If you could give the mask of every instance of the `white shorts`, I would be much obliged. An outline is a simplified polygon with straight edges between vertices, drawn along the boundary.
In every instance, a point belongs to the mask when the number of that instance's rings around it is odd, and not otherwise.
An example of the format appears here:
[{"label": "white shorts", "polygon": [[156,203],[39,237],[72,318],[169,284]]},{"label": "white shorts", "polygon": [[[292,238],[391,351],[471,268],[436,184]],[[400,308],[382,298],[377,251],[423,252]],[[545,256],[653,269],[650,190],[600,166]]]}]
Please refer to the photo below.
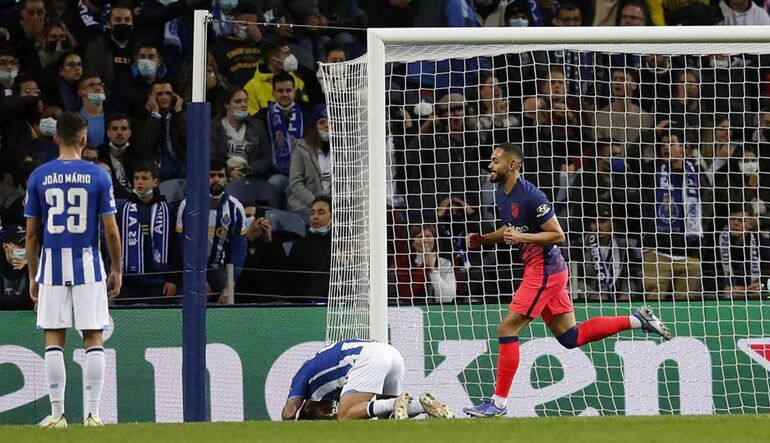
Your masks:
[{"label": "white shorts", "polygon": [[72,286],[55,286],[40,284],[37,312],[37,326],[42,329],[64,329],[72,327],[72,317],[74,311],[75,329],[80,330],[102,330],[109,325],[108,299],[105,281]]},{"label": "white shorts", "polygon": [[362,393],[371,393],[379,395],[396,396],[401,393],[405,370],[404,360],[398,350],[389,344],[373,342],[365,345],[349,371],[347,380],[342,389],[341,395],[357,392]]}]

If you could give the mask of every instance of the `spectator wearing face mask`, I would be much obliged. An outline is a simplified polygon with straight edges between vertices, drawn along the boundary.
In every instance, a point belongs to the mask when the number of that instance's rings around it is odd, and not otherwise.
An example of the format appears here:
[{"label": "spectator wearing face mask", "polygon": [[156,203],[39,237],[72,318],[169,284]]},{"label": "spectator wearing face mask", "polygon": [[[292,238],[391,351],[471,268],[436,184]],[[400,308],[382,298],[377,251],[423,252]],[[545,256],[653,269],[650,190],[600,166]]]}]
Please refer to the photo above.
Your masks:
[{"label": "spectator wearing face mask", "polygon": [[263,122],[254,116],[249,116],[247,109],[247,96],[244,90],[239,88],[234,88],[226,91],[220,104],[217,116],[212,120],[211,141],[212,156],[219,158],[226,158],[239,157],[246,160],[250,173],[261,178],[269,178],[272,170],[272,151],[269,138]]},{"label": "spectator wearing face mask", "polygon": [[307,220],[310,214],[312,204],[317,197],[331,195],[331,163],[328,120],[326,105],[322,103],[316,106],[309,118],[304,139],[300,140],[292,156],[289,180],[288,201],[289,209],[297,213]]},{"label": "spectator wearing face mask", "polygon": [[259,28],[254,22],[258,21],[259,15],[255,12],[239,7],[234,13],[234,20],[252,23],[248,25],[240,24],[234,26],[231,34],[227,35],[212,46],[211,51],[221,72],[231,86],[244,87],[248,81],[252,79],[260,59],[260,54],[259,42],[263,39]]},{"label": "spectator wearing face mask", "polygon": [[0,310],[32,309],[33,305],[28,290],[29,285],[25,244],[26,230],[20,225],[11,225],[0,232],[0,239],[3,249],[3,256],[0,260],[0,274],[2,274],[2,285],[3,291],[0,295]]},{"label": "spectator wearing face mask", "polygon": [[153,84],[159,81],[165,81],[169,82],[172,80],[168,74],[163,58],[158,47],[152,44],[144,43],[137,47],[131,69],[131,76],[130,87],[120,88],[115,92],[120,95],[114,99],[110,105],[110,111],[114,113],[124,113],[135,119],[142,114]]},{"label": "spectator wearing face mask", "polygon": [[54,138],[56,131],[57,120],[62,111],[57,106],[49,106],[44,109],[40,120],[37,126],[37,132],[39,136],[31,142],[27,147],[27,151],[37,162],[41,164],[57,158],[59,153],[58,145],[55,143]]},{"label": "spectator wearing face mask", "polygon": [[55,64],[58,59],[64,52],[77,48],[79,44],[63,22],[57,22],[49,25],[41,35],[36,44],[37,53],[42,68],[47,68],[53,64]]},{"label": "spectator wearing face mask", "polygon": [[79,113],[85,118],[88,123],[88,142],[95,146],[101,145],[105,140],[105,125],[104,104],[106,97],[104,86],[101,79],[97,74],[91,73],[87,73],[80,78],[79,85],[79,93],[83,105]]},{"label": "spectator wearing face mask", "polygon": [[179,269],[179,255],[175,249],[173,215],[169,206],[157,190],[158,185],[157,168],[152,162],[143,162],[136,165],[133,175],[133,191],[118,209],[117,220],[121,235],[123,275],[123,285],[116,303],[163,303],[176,294],[179,274],[172,272]]},{"label": "spectator wearing face mask", "polygon": [[314,199],[310,206],[309,231],[306,236],[298,239],[293,243],[288,259],[289,269],[300,272],[292,274],[293,289],[290,294],[299,298],[290,299],[291,301],[304,302],[323,302],[328,300],[329,286],[329,274],[331,263],[331,240],[332,214],[331,199],[327,196],[319,196]]},{"label": "spectator wearing face mask", "polygon": [[526,0],[516,0],[508,4],[508,5],[505,9],[503,17],[503,26],[516,27],[524,27],[535,26],[529,5]]},{"label": "spectator wearing face mask", "polygon": [[258,112],[256,117],[265,124],[269,134],[272,153],[272,174],[268,180],[281,195],[289,183],[289,175],[292,157],[300,140],[304,137],[304,121],[307,117],[296,100],[295,78],[283,71],[272,78],[273,89],[272,87],[273,102]]},{"label": "spectator wearing face mask", "polygon": [[136,160],[135,148],[130,142],[132,134],[130,118],[123,114],[113,114],[108,117],[106,125],[107,141],[97,148],[99,160],[110,167],[115,197],[119,199],[125,198],[132,193],[133,166]]},{"label": "spectator wearing face mask", "polygon": [[85,49],[83,57],[84,66],[87,71],[99,74],[109,90],[118,92],[124,88],[114,88],[114,85],[125,85],[131,83],[131,69],[134,57],[133,48],[133,13],[130,8],[123,6],[115,6],[110,10],[107,32],[89,42]]},{"label": "spectator wearing face mask", "polygon": [[16,78],[19,72],[19,62],[17,54],[11,46],[4,44],[0,46],[0,97],[12,95]]},{"label": "spectator wearing face mask", "polygon": [[249,114],[255,114],[261,109],[266,107],[273,99],[273,77],[285,72],[293,78],[297,96],[301,102],[319,102],[322,95],[315,73],[304,67],[300,67],[296,57],[292,54],[287,41],[277,34],[264,36],[260,46],[262,60],[258,65],[251,80],[246,83],[245,89],[249,97]]}]

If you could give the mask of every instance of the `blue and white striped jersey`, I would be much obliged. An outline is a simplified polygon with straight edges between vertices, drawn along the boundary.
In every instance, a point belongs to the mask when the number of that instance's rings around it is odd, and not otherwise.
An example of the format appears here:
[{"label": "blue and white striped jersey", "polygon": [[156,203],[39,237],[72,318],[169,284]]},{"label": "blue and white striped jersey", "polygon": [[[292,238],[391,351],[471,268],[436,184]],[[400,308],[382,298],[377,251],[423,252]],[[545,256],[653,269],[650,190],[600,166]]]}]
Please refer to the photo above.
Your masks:
[{"label": "blue and white striped jersey", "polygon": [[368,340],[354,339],[347,339],[329,345],[318,351],[316,355],[304,363],[292,380],[288,398],[297,397],[314,401],[324,401],[339,400],[339,395],[356,358],[361,352],[363,348],[372,342]]},{"label": "blue and white striped jersey", "polygon": [[81,285],[106,280],[106,275],[100,251],[101,216],[116,213],[111,177],[105,170],[93,163],[82,160],[56,160],[43,164],[33,171],[29,179],[25,207],[25,217],[39,219],[43,229],[41,256],[36,280],[41,284],[63,286]]},{"label": "blue and white striped jersey", "polygon": [[[209,256],[207,262],[207,269],[215,269],[224,267],[226,261],[227,245],[237,236],[245,236],[248,227],[243,206],[235,197],[225,193],[221,198],[217,208],[209,210],[208,234],[209,246]],[[178,210],[176,228],[176,232],[180,234],[184,232],[183,216],[187,200],[183,200]],[[235,267],[240,267],[243,263],[237,263]]]}]

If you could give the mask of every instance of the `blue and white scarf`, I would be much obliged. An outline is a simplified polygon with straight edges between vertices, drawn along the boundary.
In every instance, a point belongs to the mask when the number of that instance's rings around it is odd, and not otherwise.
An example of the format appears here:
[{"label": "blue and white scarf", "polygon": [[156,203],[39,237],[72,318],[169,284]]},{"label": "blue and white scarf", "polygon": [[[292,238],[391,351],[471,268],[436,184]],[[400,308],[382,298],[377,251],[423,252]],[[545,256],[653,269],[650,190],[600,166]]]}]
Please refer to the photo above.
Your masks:
[{"label": "blue and white scarf", "polygon": [[303,136],[303,117],[298,105],[295,105],[290,111],[288,121],[284,121],[282,112],[275,103],[271,103],[268,107],[268,127],[273,148],[273,164],[278,172],[288,175],[290,167],[291,157],[297,143]]},{"label": "blue and white scarf", "polygon": [[140,274],[148,271],[159,272],[168,271],[168,251],[170,230],[172,226],[169,209],[165,200],[151,204],[150,232],[152,241],[152,264],[148,268],[145,263],[145,251],[144,238],[142,231],[138,204],[134,202],[127,202],[122,209],[121,218],[122,222],[121,237],[123,248],[123,265],[125,274]]},{"label": "blue and white scarf", "polygon": [[703,233],[701,204],[699,194],[699,178],[692,163],[684,160],[684,176],[680,183],[673,183],[670,171],[670,165],[668,161],[661,161],[656,174],[656,223],[658,232],[667,233],[684,232],[688,238],[702,237]]},{"label": "blue and white scarf", "polygon": [[756,233],[747,233],[743,234],[744,240],[743,248],[746,248],[745,242],[748,242],[749,255],[748,259],[749,263],[749,270],[750,274],[741,276],[736,276],[734,270],[735,265],[745,268],[745,263],[735,263],[731,256],[731,242],[730,227],[728,224],[721,232],[719,238],[720,257],[722,264],[724,274],[731,287],[736,286],[738,278],[744,277],[744,283],[738,286],[747,286],[752,283],[759,281],[761,277],[759,243]]},{"label": "blue and white scarf", "polygon": [[594,267],[594,271],[599,283],[599,288],[601,292],[610,294],[615,292],[616,288],[616,284],[623,271],[621,252],[614,237],[610,237],[612,242],[606,247],[602,247],[599,243],[598,235],[592,233],[587,236],[586,241],[586,245],[589,250]]}]

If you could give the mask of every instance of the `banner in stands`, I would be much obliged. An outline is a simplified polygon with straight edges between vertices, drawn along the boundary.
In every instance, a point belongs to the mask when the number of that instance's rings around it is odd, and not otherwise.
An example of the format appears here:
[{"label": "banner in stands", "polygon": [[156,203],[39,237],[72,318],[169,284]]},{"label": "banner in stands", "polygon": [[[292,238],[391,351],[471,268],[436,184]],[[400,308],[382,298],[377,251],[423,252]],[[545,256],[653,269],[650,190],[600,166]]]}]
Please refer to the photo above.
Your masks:
[{"label": "banner in stands", "polygon": [[[690,322],[671,325],[675,339],[667,343],[635,331],[573,351],[562,348],[538,320],[528,335],[523,335],[521,365],[511,393],[510,416],[543,416],[571,410],[576,415],[632,415],[741,413],[770,412],[770,335],[762,324],[770,315],[768,304],[723,302],[660,307],[662,318],[688,318]],[[324,339],[326,312],[324,308],[225,308],[209,310],[207,352],[209,415],[213,421],[236,421],[279,418],[292,376],[304,360],[314,354]],[[107,331],[105,346],[107,366],[101,414],[104,422],[182,422],[182,388],[181,311],[174,309],[112,310],[113,327]],[[392,343],[403,353],[407,367],[406,386],[412,392],[429,391],[448,401],[455,412],[492,392],[494,380],[494,355],[498,344],[482,338],[495,331],[481,331],[477,325],[495,322],[474,317],[490,313],[475,306],[391,308],[390,329]],[[33,312],[1,312],[0,323],[0,423],[34,424],[50,412],[44,376],[42,332],[36,330]],[[68,334],[65,358],[67,366],[66,413],[71,422],[82,419],[82,365],[84,358],[77,332]],[[625,309],[587,305],[577,307],[578,320],[597,315],[617,315]]]}]

